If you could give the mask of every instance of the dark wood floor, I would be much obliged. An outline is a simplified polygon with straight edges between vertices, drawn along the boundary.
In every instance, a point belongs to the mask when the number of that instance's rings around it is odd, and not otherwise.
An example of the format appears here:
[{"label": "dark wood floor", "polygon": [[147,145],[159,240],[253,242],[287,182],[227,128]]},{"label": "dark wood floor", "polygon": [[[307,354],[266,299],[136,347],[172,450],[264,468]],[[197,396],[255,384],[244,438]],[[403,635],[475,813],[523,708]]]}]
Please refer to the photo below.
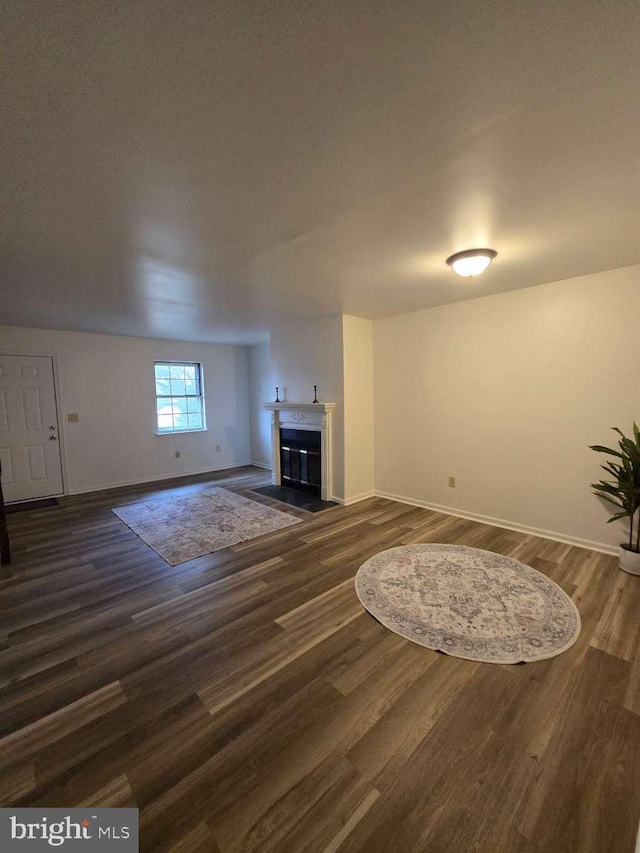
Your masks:
[{"label": "dark wood floor", "polygon": [[[311,515],[278,505],[305,520],[302,525],[171,568],[110,512],[110,508],[150,494],[169,494],[159,485],[64,499],[59,506],[9,516],[14,558],[2,582],[2,805],[57,806],[139,806],[142,850],[245,852],[426,851],[430,853],[599,851],[632,853],[640,811],[640,580],[621,573],[611,557],[379,499]],[[584,620],[581,637],[571,650],[553,660],[517,666],[480,665],[429,651],[393,635],[362,610],[352,587],[356,570],[368,556],[393,545],[429,541],[467,544],[515,556],[554,578],[574,599]],[[265,479],[256,469],[239,469],[230,475],[186,480],[171,491],[199,489],[214,479],[241,492]]]}]

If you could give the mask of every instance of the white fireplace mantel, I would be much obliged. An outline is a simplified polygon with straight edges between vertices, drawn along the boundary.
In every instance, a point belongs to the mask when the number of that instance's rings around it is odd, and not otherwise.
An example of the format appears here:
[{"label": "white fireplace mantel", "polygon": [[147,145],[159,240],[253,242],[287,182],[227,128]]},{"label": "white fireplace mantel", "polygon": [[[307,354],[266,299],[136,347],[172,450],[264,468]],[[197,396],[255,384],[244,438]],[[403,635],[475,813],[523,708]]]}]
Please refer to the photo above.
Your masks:
[{"label": "white fireplace mantel", "polygon": [[280,427],[317,431],[321,432],[321,467],[322,475],[321,496],[323,500],[329,501],[333,500],[332,443],[332,414],[336,404],[332,402],[318,403],[272,402],[260,404],[262,408],[270,412],[271,418],[272,480],[274,485],[281,485],[280,453]]}]

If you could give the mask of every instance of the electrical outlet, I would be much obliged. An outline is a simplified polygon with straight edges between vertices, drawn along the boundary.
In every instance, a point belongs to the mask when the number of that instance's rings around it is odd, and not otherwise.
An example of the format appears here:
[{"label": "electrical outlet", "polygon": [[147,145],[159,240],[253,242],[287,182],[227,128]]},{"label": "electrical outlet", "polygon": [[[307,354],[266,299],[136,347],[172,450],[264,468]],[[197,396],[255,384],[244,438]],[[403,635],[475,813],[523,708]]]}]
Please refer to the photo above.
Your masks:
[{"label": "electrical outlet", "polygon": [[75,423],[79,422],[79,414],[77,413],[68,413],[67,416],[67,421],[70,423]]},{"label": "electrical outlet", "polygon": [[181,451],[177,450],[175,452],[175,458],[178,459],[181,457]]},{"label": "electrical outlet", "polygon": [[449,476],[448,479],[448,485],[451,489],[456,487],[456,477],[454,476]]},{"label": "electrical outlet", "polygon": [[221,446],[222,445],[218,444],[216,446],[216,452],[221,452]]}]

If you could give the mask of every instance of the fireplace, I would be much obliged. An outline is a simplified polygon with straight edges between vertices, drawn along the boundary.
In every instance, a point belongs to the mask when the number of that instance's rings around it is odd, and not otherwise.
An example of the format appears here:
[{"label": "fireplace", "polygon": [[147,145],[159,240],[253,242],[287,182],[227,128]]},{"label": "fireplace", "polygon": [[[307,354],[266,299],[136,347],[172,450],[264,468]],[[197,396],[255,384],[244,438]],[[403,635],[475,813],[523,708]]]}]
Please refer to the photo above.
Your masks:
[{"label": "fireplace", "polygon": [[280,458],[281,484],[320,497],[322,481],[321,454],[321,435],[320,431],[304,429],[280,428]]},{"label": "fireplace", "polygon": [[333,501],[332,442],[332,416],[336,403],[310,403],[279,402],[275,403],[261,403],[262,408],[270,411],[272,447],[272,485],[292,487],[318,496],[324,501]]}]

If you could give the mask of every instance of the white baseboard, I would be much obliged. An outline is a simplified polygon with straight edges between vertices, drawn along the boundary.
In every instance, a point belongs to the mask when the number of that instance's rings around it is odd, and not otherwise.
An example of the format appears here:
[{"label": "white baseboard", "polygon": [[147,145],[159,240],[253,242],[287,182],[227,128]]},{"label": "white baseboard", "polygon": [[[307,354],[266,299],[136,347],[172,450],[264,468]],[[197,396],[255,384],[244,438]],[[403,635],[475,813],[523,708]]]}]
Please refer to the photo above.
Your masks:
[{"label": "white baseboard", "polygon": [[362,501],[376,496],[376,491],[370,491],[338,501],[338,499],[333,499],[346,506],[350,506],[357,503]]},{"label": "white baseboard", "polygon": [[616,546],[566,535],[562,533],[538,528],[480,514],[469,512],[416,499],[381,491],[376,491],[376,496],[402,503],[435,511],[440,513],[483,523],[492,526],[536,536],[554,541],[611,555],[617,556],[619,552]]},{"label": "white baseboard", "polygon": [[169,477],[155,476],[142,479],[138,478],[130,480],[111,483],[69,490],[65,493],[68,495],[74,495],[85,494],[130,486],[143,485],[154,482],[168,482],[185,477],[228,470],[235,468],[248,466],[255,464],[247,461],[243,461],[216,467],[208,467],[200,469],[183,472],[173,475]]},{"label": "white baseboard", "polygon": [[255,461],[251,461],[249,464],[253,466],[254,466],[268,470],[272,470],[270,465],[260,462]]}]

